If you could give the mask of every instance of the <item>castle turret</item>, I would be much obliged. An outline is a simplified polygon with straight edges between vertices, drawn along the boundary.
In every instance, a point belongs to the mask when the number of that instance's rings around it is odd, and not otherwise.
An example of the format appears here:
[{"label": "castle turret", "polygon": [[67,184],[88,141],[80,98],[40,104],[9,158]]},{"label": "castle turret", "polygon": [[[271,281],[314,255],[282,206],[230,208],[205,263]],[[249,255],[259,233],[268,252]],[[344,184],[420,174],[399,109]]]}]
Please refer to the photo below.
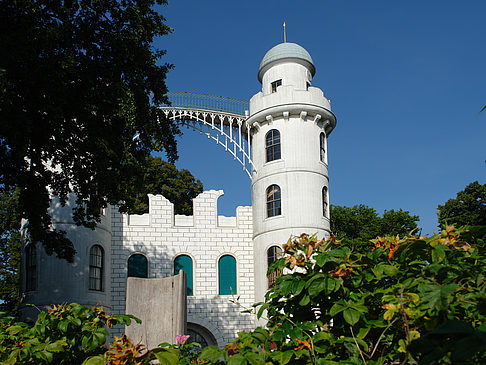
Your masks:
[{"label": "castle turret", "polygon": [[269,50],[261,62],[257,76],[262,85],[262,91],[253,96],[250,101],[250,116],[247,122],[252,128],[252,152],[254,167],[252,178],[253,231],[255,263],[255,299],[260,301],[275,278],[267,278],[268,265],[277,258],[282,246],[292,235],[317,233],[319,239],[330,234],[329,211],[329,183],[327,159],[327,138],[336,124],[336,118],[331,111],[330,102],[319,88],[313,87],[311,83],[316,70],[312,58],[304,48],[294,43],[281,43]]}]

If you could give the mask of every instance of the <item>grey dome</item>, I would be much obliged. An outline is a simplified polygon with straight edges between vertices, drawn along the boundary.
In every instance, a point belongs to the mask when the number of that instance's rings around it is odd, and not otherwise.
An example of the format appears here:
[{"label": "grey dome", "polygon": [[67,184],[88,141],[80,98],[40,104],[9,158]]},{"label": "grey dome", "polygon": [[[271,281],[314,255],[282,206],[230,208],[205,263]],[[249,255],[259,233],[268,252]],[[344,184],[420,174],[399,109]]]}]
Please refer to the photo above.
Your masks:
[{"label": "grey dome", "polygon": [[286,59],[292,59],[299,63],[300,63],[307,67],[314,77],[315,71],[315,66],[311,57],[307,50],[306,50],[301,46],[295,43],[282,43],[275,46],[268,51],[263,58],[260,64],[258,74],[258,79],[261,83],[263,75],[272,65],[281,60]]}]

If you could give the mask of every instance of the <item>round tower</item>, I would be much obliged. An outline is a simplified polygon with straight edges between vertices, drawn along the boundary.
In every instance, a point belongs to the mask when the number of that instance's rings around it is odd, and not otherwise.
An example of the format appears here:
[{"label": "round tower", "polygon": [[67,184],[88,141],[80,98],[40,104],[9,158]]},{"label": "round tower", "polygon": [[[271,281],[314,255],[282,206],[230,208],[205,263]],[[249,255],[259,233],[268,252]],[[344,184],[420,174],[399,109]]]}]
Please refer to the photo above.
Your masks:
[{"label": "round tower", "polygon": [[268,265],[278,257],[282,245],[293,235],[317,233],[319,239],[330,234],[329,211],[329,183],[327,159],[327,138],[336,124],[336,118],[331,111],[330,102],[319,88],[310,85],[316,70],[310,54],[302,47],[294,43],[281,43],[269,50],[261,62],[258,72],[258,78],[262,85],[262,91],[253,96],[250,101],[250,116],[247,121],[252,131],[252,152],[254,168],[252,177],[253,233],[255,260],[255,300],[260,301],[275,278],[267,277]]},{"label": "round tower", "polygon": [[[77,226],[72,217],[72,208],[75,204],[75,195],[70,195],[67,203],[64,207],[56,197],[52,197],[50,211],[54,228],[65,231],[74,246],[76,253],[72,263],[47,254],[41,244],[24,243],[22,259],[22,281],[21,288],[24,298],[21,307],[21,316],[23,320],[35,321],[39,312],[38,308],[45,309],[55,304],[75,302],[84,305],[102,305],[106,309],[111,310],[111,240],[112,236],[111,205],[104,209],[101,216],[101,220],[94,230]],[[23,231],[24,239],[28,234],[28,222],[25,220]]]}]

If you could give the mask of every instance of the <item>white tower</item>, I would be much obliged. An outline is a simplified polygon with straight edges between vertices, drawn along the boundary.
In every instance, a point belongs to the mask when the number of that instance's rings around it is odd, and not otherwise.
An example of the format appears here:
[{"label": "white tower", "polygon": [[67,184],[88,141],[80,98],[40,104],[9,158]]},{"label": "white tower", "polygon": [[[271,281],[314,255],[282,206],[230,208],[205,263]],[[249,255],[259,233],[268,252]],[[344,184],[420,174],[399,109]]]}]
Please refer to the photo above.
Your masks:
[{"label": "white tower", "polygon": [[327,137],[336,125],[336,118],[331,111],[330,102],[319,88],[311,87],[311,80],[315,73],[315,66],[309,53],[302,47],[294,43],[281,43],[269,50],[261,62],[257,76],[262,85],[262,91],[253,96],[250,101],[250,116],[247,122],[253,132],[252,137],[252,152],[254,167],[252,179],[253,232],[255,263],[255,300],[261,301],[272,280],[267,277],[268,262],[273,260],[276,252],[292,235],[311,234],[317,233],[320,239],[330,234],[328,189],[329,185],[327,158]]}]

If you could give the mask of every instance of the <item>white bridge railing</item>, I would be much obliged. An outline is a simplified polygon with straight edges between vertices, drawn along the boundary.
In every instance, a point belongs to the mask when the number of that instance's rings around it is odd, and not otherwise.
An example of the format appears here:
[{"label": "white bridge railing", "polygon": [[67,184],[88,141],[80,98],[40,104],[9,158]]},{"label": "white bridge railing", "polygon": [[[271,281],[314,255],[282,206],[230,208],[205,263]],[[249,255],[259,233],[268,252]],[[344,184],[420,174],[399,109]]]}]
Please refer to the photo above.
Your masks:
[{"label": "white bridge railing", "polygon": [[249,107],[249,103],[241,100],[202,94],[175,92],[169,92],[167,95],[171,105],[161,107],[167,119],[178,121],[182,126],[186,126],[203,134],[209,139],[220,145],[238,161],[251,179],[253,169],[254,169],[251,157],[251,136],[250,129],[246,123]]}]

